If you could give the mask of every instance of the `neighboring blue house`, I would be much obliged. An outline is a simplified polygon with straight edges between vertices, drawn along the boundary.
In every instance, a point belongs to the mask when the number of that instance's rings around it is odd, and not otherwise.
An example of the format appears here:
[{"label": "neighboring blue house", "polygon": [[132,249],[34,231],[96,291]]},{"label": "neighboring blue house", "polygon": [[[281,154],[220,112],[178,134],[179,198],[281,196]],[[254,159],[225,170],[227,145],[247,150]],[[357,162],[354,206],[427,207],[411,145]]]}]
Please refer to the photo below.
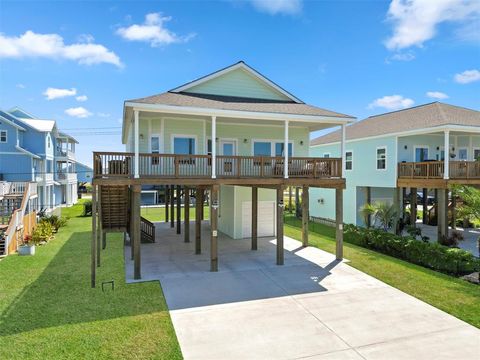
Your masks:
[{"label": "neighboring blue house", "polygon": [[[345,174],[347,188],[344,197],[344,222],[364,225],[364,221],[359,209],[363,204],[377,202],[398,203],[399,210],[403,211],[407,202],[417,203],[417,193],[420,202],[425,201],[423,209],[427,209],[432,202],[437,206],[440,223],[438,236],[445,236],[448,232],[447,213],[443,210],[448,204],[448,187],[452,184],[465,184],[480,185],[480,112],[442,103],[436,102],[407,109],[369,117],[346,127]],[[333,191],[326,189],[310,189],[310,214],[314,216],[335,219],[335,200]],[[341,156],[340,145],[342,134],[340,130],[315,139],[311,141],[311,156],[337,157]],[[407,190],[416,197],[406,197]],[[411,215],[416,217],[416,205]]]},{"label": "neighboring blue house", "polygon": [[39,207],[50,210],[62,204],[71,205],[77,202],[77,182],[75,152],[75,146],[78,142],[70,136],[57,130],[56,121],[39,119],[18,108],[15,108],[7,112],[0,110],[0,179],[7,181],[35,181],[38,185]]},{"label": "neighboring blue house", "polygon": [[76,163],[77,179],[79,183],[91,183],[92,181],[93,173],[93,169],[90,167],[86,165],[79,162]]}]

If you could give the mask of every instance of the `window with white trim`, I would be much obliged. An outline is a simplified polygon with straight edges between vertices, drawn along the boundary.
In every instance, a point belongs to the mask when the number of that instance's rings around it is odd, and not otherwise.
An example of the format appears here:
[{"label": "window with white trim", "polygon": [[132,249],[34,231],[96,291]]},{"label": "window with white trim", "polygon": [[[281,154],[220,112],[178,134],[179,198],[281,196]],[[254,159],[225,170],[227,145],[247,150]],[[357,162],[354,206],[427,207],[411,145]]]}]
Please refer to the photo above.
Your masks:
[{"label": "window with white trim", "polygon": [[6,143],[7,141],[7,130],[0,130],[0,143]]},{"label": "window with white trim", "polygon": [[386,168],[386,147],[376,148],[376,158],[377,164],[376,166],[377,170],[385,170]]},{"label": "window with white trim", "polygon": [[480,149],[474,149],[474,155],[473,159],[475,160],[479,160],[480,158]]},{"label": "window with white trim", "polygon": [[173,153],[176,154],[185,154],[190,155],[195,154],[195,138],[193,137],[174,137],[173,146],[174,150]]},{"label": "window with white trim", "polygon": [[346,170],[353,170],[353,152],[351,151],[347,151],[345,154],[345,166]]}]

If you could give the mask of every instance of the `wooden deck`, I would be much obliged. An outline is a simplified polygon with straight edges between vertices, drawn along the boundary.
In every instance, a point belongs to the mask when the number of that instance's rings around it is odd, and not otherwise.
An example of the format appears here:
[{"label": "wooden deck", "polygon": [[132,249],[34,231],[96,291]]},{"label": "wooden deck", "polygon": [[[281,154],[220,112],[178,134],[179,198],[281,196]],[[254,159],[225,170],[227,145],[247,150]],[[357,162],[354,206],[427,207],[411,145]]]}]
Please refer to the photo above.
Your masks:
[{"label": "wooden deck", "polygon": [[290,157],[288,161],[288,179],[284,175],[284,157],[246,156],[217,156],[215,162],[216,176],[212,177],[212,164],[213,160],[211,155],[189,155],[141,153],[139,156],[138,177],[135,177],[134,160],[135,155],[131,153],[94,152],[94,184],[130,184],[134,185],[151,184],[210,185],[220,184],[241,185],[301,185],[306,184],[314,186],[345,187],[345,181],[342,177],[342,162],[340,158]]},{"label": "wooden deck", "polygon": [[445,165],[443,161],[426,161],[424,162],[406,162],[398,164],[398,180],[397,182],[399,187],[414,187],[447,188],[449,184],[480,185],[480,161],[449,161],[449,174],[448,179],[444,179],[445,169]]}]

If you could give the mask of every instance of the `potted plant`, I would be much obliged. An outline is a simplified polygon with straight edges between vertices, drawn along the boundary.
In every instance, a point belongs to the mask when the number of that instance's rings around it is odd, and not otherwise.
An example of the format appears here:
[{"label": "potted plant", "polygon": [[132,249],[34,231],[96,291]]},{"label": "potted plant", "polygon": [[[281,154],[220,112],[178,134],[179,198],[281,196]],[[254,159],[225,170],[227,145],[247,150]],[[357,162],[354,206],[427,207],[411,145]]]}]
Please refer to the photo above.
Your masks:
[{"label": "potted plant", "polygon": [[20,256],[33,255],[35,254],[35,243],[31,235],[26,235],[23,240],[23,244],[21,244],[18,248],[18,253]]}]

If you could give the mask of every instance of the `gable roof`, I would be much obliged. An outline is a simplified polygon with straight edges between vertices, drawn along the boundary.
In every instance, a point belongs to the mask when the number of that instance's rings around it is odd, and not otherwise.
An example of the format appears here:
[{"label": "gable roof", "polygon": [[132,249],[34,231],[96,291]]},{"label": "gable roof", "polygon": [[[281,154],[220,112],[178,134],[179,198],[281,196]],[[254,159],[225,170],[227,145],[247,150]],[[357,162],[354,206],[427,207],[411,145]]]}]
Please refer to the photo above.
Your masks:
[{"label": "gable roof", "polygon": [[17,124],[17,119],[8,113],[4,111],[0,110],[0,120],[22,131],[27,131],[23,127]]},{"label": "gable roof", "polygon": [[35,119],[33,118],[37,118],[24,110],[17,106],[8,111],[10,114],[18,118]]},{"label": "gable roof", "polygon": [[[411,131],[449,125],[469,126],[480,127],[480,111],[470,109],[439,102],[434,102],[388,113],[386,113],[372,116],[352,124],[346,127],[346,136],[347,140],[351,140]],[[338,130],[312,140],[310,144],[313,146],[337,142],[341,140],[341,130]]]},{"label": "gable roof", "polygon": [[22,118],[18,118],[19,121],[31,127],[32,128],[41,132],[50,132],[54,130],[56,126],[55,121],[53,120],[31,119]]},{"label": "gable roof", "polygon": [[[244,71],[265,85],[273,91],[281,95],[284,100],[288,101],[292,101],[296,103],[303,103],[302,101],[263,75],[259,72],[248,65],[243,61],[239,61],[239,62],[221,69],[175,88],[170,90],[171,93],[196,92],[194,88],[232,72],[239,70],[239,69]],[[277,100],[280,98],[276,97],[274,98]]]}]

